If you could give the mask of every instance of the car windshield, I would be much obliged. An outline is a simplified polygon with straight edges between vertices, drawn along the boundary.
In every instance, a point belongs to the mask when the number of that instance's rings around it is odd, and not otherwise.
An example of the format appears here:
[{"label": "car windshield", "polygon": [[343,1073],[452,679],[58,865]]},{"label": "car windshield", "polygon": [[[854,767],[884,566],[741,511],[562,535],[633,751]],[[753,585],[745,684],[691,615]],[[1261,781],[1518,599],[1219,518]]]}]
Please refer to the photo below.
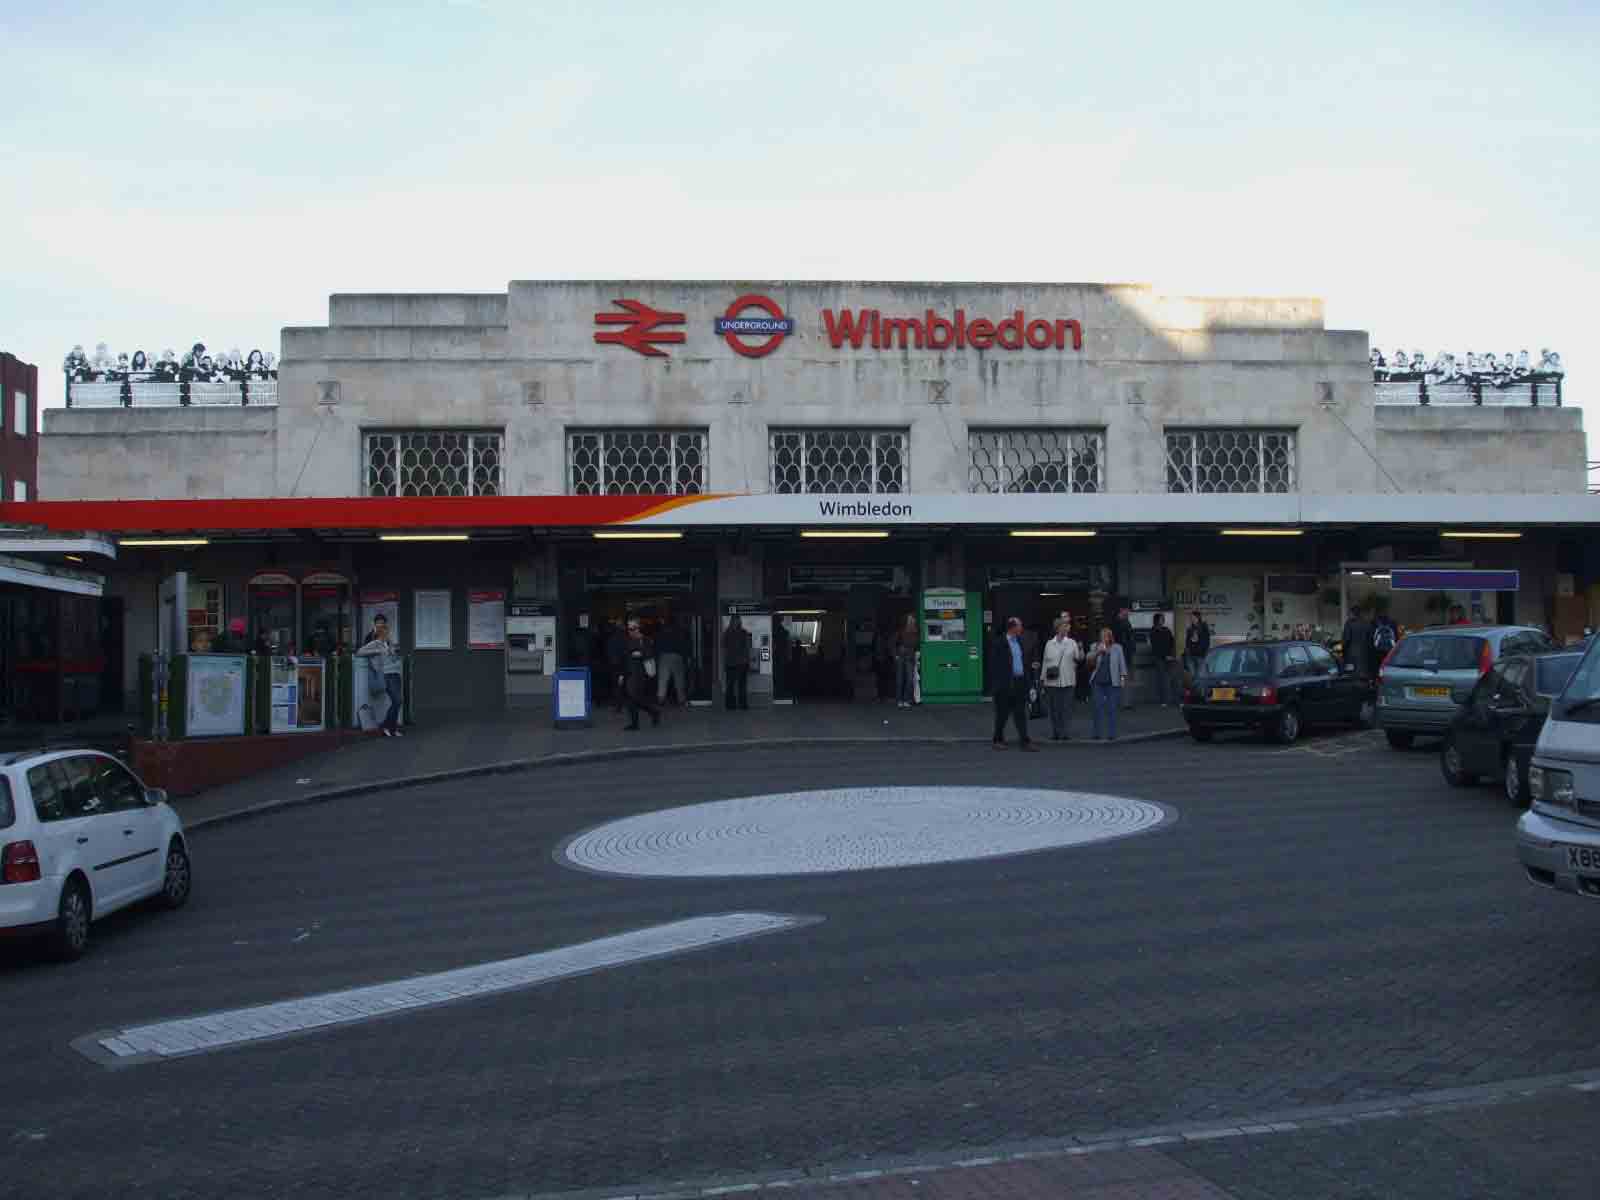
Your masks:
[{"label": "car windshield", "polygon": [[1442,671],[1455,670],[1475,670],[1479,665],[1485,639],[1474,637],[1438,635],[1410,635],[1401,642],[1387,664],[1392,667],[1419,668]]},{"label": "car windshield", "polygon": [[1581,720],[1600,724],[1600,638],[1595,638],[1590,643],[1587,651],[1558,698],[1552,715],[1559,720]]},{"label": "car windshield", "polygon": [[1212,676],[1229,676],[1265,678],[1270,674],[1271,661],[1269,652],[1263,646],[1222,646],[1211,651],[1205,662],[1205,673]]},{"label": "car windshield", "polygon": [[1573,675],[1582,658],[1580,654],[1568,654],[1536,659],[1536,692],[1543,696],[1554,696],[1559,695]]}]

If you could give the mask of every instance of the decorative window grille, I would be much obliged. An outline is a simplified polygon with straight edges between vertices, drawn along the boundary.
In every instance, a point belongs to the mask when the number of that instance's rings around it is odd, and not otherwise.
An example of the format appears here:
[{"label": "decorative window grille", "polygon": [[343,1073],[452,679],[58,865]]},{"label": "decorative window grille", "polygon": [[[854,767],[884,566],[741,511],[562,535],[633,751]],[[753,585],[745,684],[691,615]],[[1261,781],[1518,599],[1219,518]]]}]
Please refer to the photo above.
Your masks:
[{"label": "decorative window grille", "polygon": [[1166,435],[1167,479],[1169,493],[1287,493],[1297,490],[1295,434],[1292,430],[1226,429],[1170,431]]},{"label": "decorative window grille", "polygon": [[502,435],[498,432],[477,432],[446,430],[416,430],[366,434],[366,494],[373,496],[452,496],[501,495],[503,490]]},{"label": "decorative window grille", "polygon": [[1104,434],[1095,430],[1058,428],[1054,429],[979,430],[969,431],[969,491],[976,493],[1096,493],[1104,490]]},{"label": "decorative window grille", "polygon": [[777,494],[833,494],[902,493],[906,491],[907,432],[851,429],[819,429],[815,430],[773,430],[770,434],[770,489]]},{"label": "decorative window grille", "polygon": [[576,495],[683,495],[703,493],[706,485],[706,431],[655,429],[604,429],[570,431],[567,440],[569,492]]}]

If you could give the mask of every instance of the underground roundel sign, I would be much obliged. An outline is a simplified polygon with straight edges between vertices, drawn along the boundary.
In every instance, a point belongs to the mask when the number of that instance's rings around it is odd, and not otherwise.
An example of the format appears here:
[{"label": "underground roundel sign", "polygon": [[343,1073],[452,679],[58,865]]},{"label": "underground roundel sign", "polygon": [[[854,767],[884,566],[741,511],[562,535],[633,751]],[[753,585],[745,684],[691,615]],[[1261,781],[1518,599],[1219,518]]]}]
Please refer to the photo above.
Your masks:
[{"label": "underground roundel sign", "polygon": [[[746,294],[734,300],[715,322],[715,329],[738,354],[748,357],[762,357],[774,351],[794,329],[794,320],[786,317],[776,302],[764,295]],[[746,341],[750,337],[766,340]]]}]

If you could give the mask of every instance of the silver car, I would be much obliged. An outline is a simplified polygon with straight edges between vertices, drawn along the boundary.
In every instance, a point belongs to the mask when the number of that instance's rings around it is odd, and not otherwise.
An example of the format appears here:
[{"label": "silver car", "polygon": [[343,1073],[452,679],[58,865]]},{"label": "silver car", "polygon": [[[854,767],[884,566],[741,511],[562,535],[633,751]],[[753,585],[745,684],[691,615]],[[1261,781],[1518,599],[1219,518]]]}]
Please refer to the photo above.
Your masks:
[{"label": "silver car", "polygon": [[1534,750],[1527,783],[1532,806],[1519,820],[1516,832],[1516,850],[1530,882],[1588,898],[1600,898],[1600,640],[1591,642],[1581,664],[1554,703]]},{"label": "silver car", "polygon": [[1462,625],[1427,628],[1407,635],[1397,645],[1379,671],[1377,723],[1395,749],[1409,748],[1416,736],[1442,736],[1447,733],[1460,705],[1466,702],[1481,677],[1504,655],[1538,653],[1559,648],[1542,630],[1526,626]]}]

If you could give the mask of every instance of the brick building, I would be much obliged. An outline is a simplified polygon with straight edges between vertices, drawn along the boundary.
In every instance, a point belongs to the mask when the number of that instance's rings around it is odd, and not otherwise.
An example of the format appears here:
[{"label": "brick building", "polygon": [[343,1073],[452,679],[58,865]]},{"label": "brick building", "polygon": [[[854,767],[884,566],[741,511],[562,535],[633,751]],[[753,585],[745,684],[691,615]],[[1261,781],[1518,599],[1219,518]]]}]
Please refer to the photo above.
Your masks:
[{"label": "brick building", "polygon": [[37,498],[37,470],[38,440],[36,431],[37,419],[38,374],[36,365],[23,362],[9,353],[0,352],[0,414],[4,427],[0,434],[0,498],[7,500],[32,500]]}]

